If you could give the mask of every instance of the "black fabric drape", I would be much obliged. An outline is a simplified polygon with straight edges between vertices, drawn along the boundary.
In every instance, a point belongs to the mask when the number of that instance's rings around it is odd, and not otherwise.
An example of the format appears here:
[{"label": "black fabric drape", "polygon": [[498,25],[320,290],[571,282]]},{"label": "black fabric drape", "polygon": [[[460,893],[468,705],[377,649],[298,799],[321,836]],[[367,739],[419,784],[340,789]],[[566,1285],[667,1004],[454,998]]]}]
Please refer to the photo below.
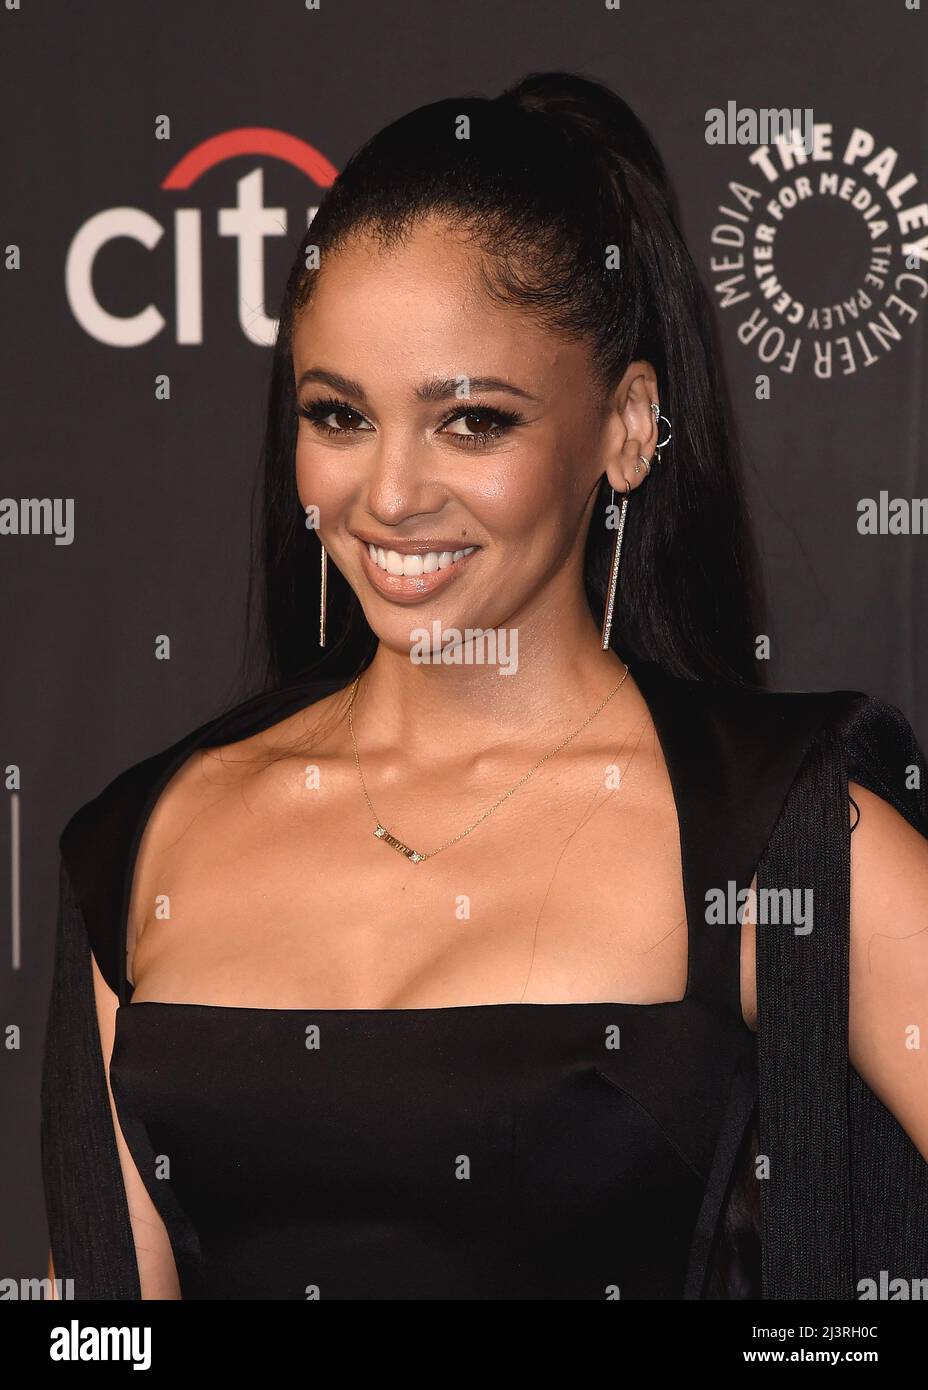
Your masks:
[{"label": "black fabric drape", "polygon": [[907,719],[896,707],[862,696],[819,732],[792,787],[758,871],[758,889],[813,889],[814,930],[805,936],[780,925],[757,926],[759,1113],[760,1150],[770,1161],[770,1179],[761,1183],[763,1298],[855,1300],[861,1278],[928,1278],[928,1165],[901,1126],[853,1068],[848,1055],[850,840],[849,778],[878,794],[928,838],[926,763]]},{"label": "black fabric drape", "polygon": [[41,1158],[49,1233],[56,1279],[73,1279],[76,1299],[138,1300],[141,1296],[135,1250],[109,1102],[94,994],[89,940],[63,859],[59,877],[59,900],[53,980],[46,1027],[41,1094]]}]

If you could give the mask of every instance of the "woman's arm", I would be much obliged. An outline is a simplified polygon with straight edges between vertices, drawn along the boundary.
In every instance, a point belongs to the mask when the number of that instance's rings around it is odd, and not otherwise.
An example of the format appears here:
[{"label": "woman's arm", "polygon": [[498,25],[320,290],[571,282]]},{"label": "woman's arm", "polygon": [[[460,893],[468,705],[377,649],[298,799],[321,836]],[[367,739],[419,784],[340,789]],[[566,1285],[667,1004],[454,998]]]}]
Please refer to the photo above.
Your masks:
[{"label": "woman's arm", "polygon": [[[852,781],[848,788],[861,813],[851,836],[850,979],[849,1048],[851,1062],[873,1092],[893,1114],[928,1161],[928,841],[884,799]],[[849,807],[852,825],[857,814]]]},{"label": "woman's arm", "polygon": [[[882,797],[852,781],[848,789],[860,813],[849,806],[851,824],[857,823],[851,835],[849,1013],[849,1058],[858,1073],[903,1127],[924,1158],[928,1159],[928,841]],[[753,914],[747,911],[742,929],[742,995],[745,1020],[754,1031],[757,1027],[755,937]],[[756,874],[751,887],[756,891]]]},{"label": "woman's arm", "polygon": [[170,1241],[164,1224],[140,1176],[120,1127],[109,1081],[109,1069],[115,1037],[115,1023],[119,1000],[104,980],[94,959],[91,955],[94,992],[103,1060],[117,1149],[122,1170],[136,1254],[142,1299],[181,1299],[179,1281]]}]

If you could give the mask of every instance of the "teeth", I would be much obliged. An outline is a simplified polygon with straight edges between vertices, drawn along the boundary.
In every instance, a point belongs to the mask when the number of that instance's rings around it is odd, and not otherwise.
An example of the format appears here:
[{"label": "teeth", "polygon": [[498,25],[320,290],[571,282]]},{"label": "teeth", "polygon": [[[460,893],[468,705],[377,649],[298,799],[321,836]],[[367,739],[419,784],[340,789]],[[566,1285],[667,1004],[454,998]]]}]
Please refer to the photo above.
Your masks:
[{"label": "teeth", "polygon": [[447,568],[474,550],[473,546],[452,552],[428,552],[424,554],[402,554],[394,550],[387,550],[369,543],[369,553],[372,561],[389,574],[396,576],[416,576],[433,573],[440,569]]}]

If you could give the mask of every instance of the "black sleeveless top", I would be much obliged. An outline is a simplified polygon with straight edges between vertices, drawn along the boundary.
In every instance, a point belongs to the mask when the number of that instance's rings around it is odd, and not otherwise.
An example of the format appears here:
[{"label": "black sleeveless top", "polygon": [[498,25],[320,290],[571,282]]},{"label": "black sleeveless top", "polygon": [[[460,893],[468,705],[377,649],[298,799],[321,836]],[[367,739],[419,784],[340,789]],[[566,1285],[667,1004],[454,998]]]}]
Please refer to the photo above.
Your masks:
[{"label": "black sleeveless top", "polygon": [[753,1067],[753,1034],[695,992],[676,1004],[501,1004],[425,1009],[277,1010],[143,1002],[119,1009],[110,1078],[124,1136],[175,1246],[184,1299],[680,1299],[701,1273],[701,1211],[711,1196],[707,1184],[736,1072]]},{"label": "black sleeveless top", "polygon": [[279,1010],[145,1002],[118,1009],[110,1079],[123,1133],[174,1246],[184,1298],[501,1299],[681,1299],[705,1277],[706,1236],[721,1195],[709,1184],[717,1148],[732,1144],[723,1124],[736,1081],[744,1094],[755,1080],[754,1036],[742,1018],[740,1002],[740,929],[707,924],[703,889],[687,857],[688,979],[683,1000],[667,1003],[498,1004],[427,1009]]},{"label": "black sleeveless top", "polygon": [[[89,952],[119,1001],[110,1079],[121,1128],[171,1241],[184,1298],[665,1299],[746,1296],[718,1289],[714,1266],[728,1238],[725,1216],[755,1118],[770,1180],[760,1183],[763,1287],[749,1297],[854,1298],[855,1280],[882,1268],[922,1269],[928,1230],[928,1168],[901,1127],[849,1065],[847,1054],[848,774],[877,791],[928,837],[928,768],[904,715],[861,691],[759,693],[671,677],[649,662],[630,663],[661,740],[678,813],[689,944],[685,998],[667,1003],[498,1004],[409,1010],[278,1010],[132,1001],[126,970],[126,922],[137,848],[157,797],[193,750],[243,739],[341,687],[345,681],[317,681],[256,696],[125,771],[71,817],[61,837],[59,914],[42,1079],[42,1166],[56,1275],[74,1279],[77,1298],[139,1299],[136,1257],[101,1059]],[[759,1035],[746,1028],[740,1005],[740,927],[707,922],[706,893],[747,888],[756,870],[759,887],[812,883],[817,930],[809,936],[757,929]],[[915,794],[901,784],[912,763],[926,773]]]}]

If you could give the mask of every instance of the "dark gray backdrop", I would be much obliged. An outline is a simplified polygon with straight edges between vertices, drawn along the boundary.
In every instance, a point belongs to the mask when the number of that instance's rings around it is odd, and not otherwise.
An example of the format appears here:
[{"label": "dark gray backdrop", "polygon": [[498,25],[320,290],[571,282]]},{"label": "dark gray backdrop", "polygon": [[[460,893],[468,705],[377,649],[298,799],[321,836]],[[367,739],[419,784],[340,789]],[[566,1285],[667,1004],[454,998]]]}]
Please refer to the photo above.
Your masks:
[{"label": "dark gray backdrop", "polygon": [[[239,325],[236,242],[217,233],[218,210],[235,206],[238,181],[261,170],[264,206],[285,208],[287,235],[264,241],[267,303],[273,313],[290,254],[321,191],[307,174],[269,154],[242,154],[218,163],[186,189],[164,188],[165,175],[206,139],[245,127],[264,127],[306,142],[338,168],[366,136],[410,107],[456,93],[493,94],[530,69],[570,68],[612,84],[649,124],[679,190],[685,232],[709,286],[738,274],[711,264],[740,250],[711,242],[714,227],[746,225],[746,297],[718,314],[732,393],[747,446],[748,487],[773,606],[771,684],[783,688],[861,687],[900,704],[926,744],[928,689],[922,609],[928,536],[858,534],[857,503],[864,497],[920,497],[925,489],[925,308],[911,279],[887,312],[905,241],[927,234],[926,148],[926,13],[903,0],[625,0],[611,10],[600,0],[382,4],[369,0],[325,0],[316,12],[296,0],[163,0],[158,4],[22,0],[21,10],[0,9],[2,182],[3,497],[74,498],[75,540],[59,547],[50,535],[0,535],[4,596],[2,768],[20,768],[20,960],[14,964],[12,793],[7,787],[0,823],[0,975],[3,1023],[0,1277],[42,1274],[47,1246],[38,1162],[38,1078],[53,947],[58,835],[69,814],[120,771],[207,718],[238,691],[251,490],[257,463],[269,353]],[[831,129],[832,159],[810,162],[810,177],[836,170],[846,193],[804,199],[779,225],[774,264],[784,291],[808,305],[839,304],[863,288],[874,247],[889,246],[868,313],[851,330],[791,328],[759,291],[751,236],[762,215],[733,220],[732,179],[770,196],[784,184],[750,165],[751,146],[707,144],[705,111],[732,101],[740,108],[805,107]],[[165,230],[151,250],[124,238],[107,243],[94,266],[93,292],[112,314],[126,316],[154,303],[166,325],[141,347],[102,343],[77,320],[66,291],[65,266],[76,235],[101,211],[133,208]],[[177,341],[175,209],[201,212],[203,342]],[[763,310],[772,329],[763,350],[803,339],[791,372],[739,340],[739,327]],[[894,172],[841,160],[853,131],[897,152]],[[884,311],[899,334],[887,349],[852,331]],[[813,374],[813,343],[829,340],[835,357],[832,378]],[[864,214],[879,204],[890,214],[886,234],[872,240]],[[171,661],[154,660],[155,636],[171,635]],[[171,400],[154,399],[158,375],[170,377]],[[157,117],[170,117],[171,140],[155,139]],[[869,189],[870,203],[856,210],[848,199]],[[769,400],[756,378],[769,374]]]}]

